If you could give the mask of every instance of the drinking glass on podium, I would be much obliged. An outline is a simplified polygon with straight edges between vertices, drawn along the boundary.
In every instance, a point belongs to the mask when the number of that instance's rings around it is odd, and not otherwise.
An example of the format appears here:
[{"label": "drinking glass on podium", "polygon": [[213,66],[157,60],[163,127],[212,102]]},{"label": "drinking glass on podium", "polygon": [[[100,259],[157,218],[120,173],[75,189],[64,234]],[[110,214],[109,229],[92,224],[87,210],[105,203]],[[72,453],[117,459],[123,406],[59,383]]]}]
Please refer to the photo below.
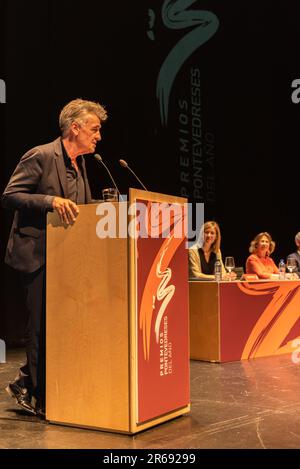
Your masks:
[{"label": "drinking glass on podium", "polygon": [[102,190],[102,192],[103,200],[106,202],[117,202],[118,200],[118,193],[116,188],[106,188]]},{"label": "drinking glass on podium", "polygon": [[235,263],[234,258],[235,257],[229,256],[225,258],[225,267],[229,274],[229,281],[231,281],[232,280],[231,273],[235,267]]}]

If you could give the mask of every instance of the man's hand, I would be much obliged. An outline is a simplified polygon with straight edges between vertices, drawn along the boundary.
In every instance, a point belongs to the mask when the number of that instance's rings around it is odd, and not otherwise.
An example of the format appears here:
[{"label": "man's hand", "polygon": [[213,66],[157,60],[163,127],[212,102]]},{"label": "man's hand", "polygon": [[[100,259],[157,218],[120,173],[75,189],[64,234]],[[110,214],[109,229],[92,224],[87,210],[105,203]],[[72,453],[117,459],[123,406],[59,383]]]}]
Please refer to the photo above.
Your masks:
[{"label": "man's hand", "polygon": [[60,216],[62,222],[68,224],[73,221],[74,222],[79,212],[79,210],[76,204],[69,199],[65,199],[60,197],[54,197],[52,205],[54,210],[56,210]]}]

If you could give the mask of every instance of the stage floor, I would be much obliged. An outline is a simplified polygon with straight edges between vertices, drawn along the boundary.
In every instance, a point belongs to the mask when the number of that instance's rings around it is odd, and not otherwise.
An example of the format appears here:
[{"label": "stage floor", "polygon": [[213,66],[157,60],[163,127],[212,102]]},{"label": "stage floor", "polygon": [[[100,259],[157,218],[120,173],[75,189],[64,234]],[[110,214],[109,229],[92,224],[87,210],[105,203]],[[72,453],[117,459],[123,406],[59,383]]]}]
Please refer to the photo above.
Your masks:
[{"label": "stage floor", "polygon": [[203,449],[249,449],[300,448],[300,403],[299,399],[300,379],[300,364],[293,363],[290,355],[255,359],[247,361],[219,364],[196,361],[191,361],[191,413],[132,436],[60,426],[47,423],[22,411],[7,394],[4,389],[8,382],[14,378],[18,367],[24,358],[24,352],[21,348],[7,351],[7,364],[0,364],[0,449],[15,449],[19,448],[62,449],[155,449]]}]

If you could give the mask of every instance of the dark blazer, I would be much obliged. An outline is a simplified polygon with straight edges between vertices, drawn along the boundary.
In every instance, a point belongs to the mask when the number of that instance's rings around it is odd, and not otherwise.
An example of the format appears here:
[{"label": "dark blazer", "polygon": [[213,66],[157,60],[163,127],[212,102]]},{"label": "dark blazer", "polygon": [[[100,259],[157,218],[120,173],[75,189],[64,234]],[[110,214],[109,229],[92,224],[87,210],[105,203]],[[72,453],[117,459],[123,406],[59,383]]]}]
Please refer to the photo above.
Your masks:
[{"label": "dark blazer", "polygon": [[295,252],[291,254],[286,258],[295,258],[297,266],[294,272],[295,273],[300,277],[300,256],[298,252]]},{"label": "dark blazer", "polygon": [[[46,217],[47,211],[52,210],[52,201],[55,196],[68,198],[66,169],[62,150],[61,137],[50,143],[36,147],[28,151],[21,159],[9,181],[1,199],[3,207],[15,210],[14,218],[7,247],[5,262],[12,267],[20,271],[29,273],[38,270],[45,262],[45,239]],[[83,177],[85,184],[85,202],[90,204],[91,198],[89,184],[87,179],[85,166],[83,160]]]}]

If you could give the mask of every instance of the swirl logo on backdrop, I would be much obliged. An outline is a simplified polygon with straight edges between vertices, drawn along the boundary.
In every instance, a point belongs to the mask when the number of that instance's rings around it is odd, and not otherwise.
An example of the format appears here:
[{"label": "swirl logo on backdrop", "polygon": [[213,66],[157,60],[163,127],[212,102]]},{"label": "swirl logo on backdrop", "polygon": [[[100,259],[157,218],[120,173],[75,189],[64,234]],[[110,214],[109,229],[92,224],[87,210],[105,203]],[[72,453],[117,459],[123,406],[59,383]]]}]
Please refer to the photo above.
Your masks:
[{"label": "swirl logo on backdrop", "polygon": [[[161,9],[161,20],[164,27],[163,34],[174,37],[174,42],[169,48],[162,60],[156,82],[156,97],[159,108],[161,125],[166,129],[178,121],[178,128],[172,128],[173,142],[176,142],[180,171],[180,192],[183,197],[192,197],[195,201],[204,202],[214,202],[215,196],[215,137],[213,131],[207,128],[205,124],[203,104],[201,98],[201,72],[200,67],[201,59],[199,54],[200,50],[215,34],[219,27],[219,20],[213,12],[195,8],[196,0],[164,0]],[[152,41],[156,40],[155,25],[157,14],[153,9],[148,9],[148,27],[147,36]],[[172,124],[170,120],[170,106],[172,106]],[[174,88],[176,92],[172,95]],[[174,114],[174,105],[176,109]]]},{"label": "swirl logo on backdrop", "polygon": [[[177,29],[188,30],[185,34],[174,46],[168,54],[162,65],[158,76],[156,93],[160,108],[160,112],[162,124],[166,126],[168,121],[168,109],[171,89],[178,73],[183,65],[190,56],[213,36],[217,30],[219,25],[219,21],[215,14],[209,11],[201,10],[187,10],[197,0],[165,0],[162,7],[162,20],[167,29]],[[154,10],[149,9],[149,24],[150,28],[154,26],[155,16]],[[148,31],[148,37],[154,41],[154,36],[153,31]]]},{"label": "swirl logo on backdrop", "polygon": [[2,79],[0,79],[0,103],[6,103],[6,84],[4,80]]}]

